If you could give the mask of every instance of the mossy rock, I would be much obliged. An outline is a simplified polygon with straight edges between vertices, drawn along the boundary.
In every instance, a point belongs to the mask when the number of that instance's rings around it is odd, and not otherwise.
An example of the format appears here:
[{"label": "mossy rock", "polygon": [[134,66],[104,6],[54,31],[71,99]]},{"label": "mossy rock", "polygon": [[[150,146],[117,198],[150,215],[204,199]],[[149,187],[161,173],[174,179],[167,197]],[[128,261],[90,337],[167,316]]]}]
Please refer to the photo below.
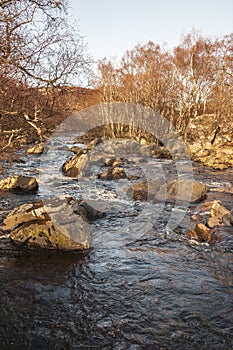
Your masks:
[{"label": "mossy rock", "polygon": [[53,250],[61,250],[65,251],[82,250],[88,249],[90,248],[88,244],[81,244],[74,241],[69,237],[65,236],[51,221],[43,222],[36,221],[38,222],[26,223],[16,228],[11,231],[10,238],[16,243],[25,246],[25,245],[29,248],[34,248],[38,247]]}]

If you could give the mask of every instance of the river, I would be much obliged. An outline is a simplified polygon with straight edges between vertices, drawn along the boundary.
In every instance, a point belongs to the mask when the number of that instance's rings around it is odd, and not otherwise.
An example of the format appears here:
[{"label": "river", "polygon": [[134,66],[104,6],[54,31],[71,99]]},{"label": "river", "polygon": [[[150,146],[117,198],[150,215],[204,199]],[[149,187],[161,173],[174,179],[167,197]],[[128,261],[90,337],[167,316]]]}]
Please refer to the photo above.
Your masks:
[{"label": "river", "polygon": [[[213,245],[195,243],[187,239],[185,233],[189,225],[190,210],[195,211],[194,205],[189,209],[175,208],[186,213],[177,230],[169,232],[164,228],[174,209],[170,203],[166,203],[161,210],[161,203],[152,208],[160,213],[149,231],[146,226],[150,220],[150,208],[145,210],[143,203],[133,201],[121,196],[126,180],[120,182],[92,180],[80,186],[79,182],[61,175],[60,168],[63,162],[70,154],[64,146],[70,146],[68,141],[60,140],[41,166],[41,158],[37,156],[28,157],[25,164],[18,164],[6,170],[8,174],[20,173],[34,175],[40,178],[40,189],[37,195],[19,196],[12,194],[1,194],[1,214],[3,218],[8,211],[19,204],[43,198],[52,194],[56,195],[69,193],[77,198],[83,193],[91,198],[100,198],[113,205],[105,217],[92,223],[93,241],[91,250],[85,255],[80,255],[41,253],[30,253],[13,245],[7,237],[2,236],[0,242],[1,315],[0,320],[0,349],[130,349],[193,350],[214,349],[233,349],[233,227],[219,229],[222,239]],[[195,163],[193,169],[195,179],[203,182],[213,189],[232,186],[232,168],[218,173]],[[171,160],[151,160],[153,166],[168,177],[175,175]],[[220,198],[225,206],[232,208],[232,195],[223,192],[209,191],[206,201]],[[41,172],[46,163],[48,177],[42,181]],[[50,172],[50,167],[56,167],[57,171]],[[61,149],[57,158],[58,145]]]}]

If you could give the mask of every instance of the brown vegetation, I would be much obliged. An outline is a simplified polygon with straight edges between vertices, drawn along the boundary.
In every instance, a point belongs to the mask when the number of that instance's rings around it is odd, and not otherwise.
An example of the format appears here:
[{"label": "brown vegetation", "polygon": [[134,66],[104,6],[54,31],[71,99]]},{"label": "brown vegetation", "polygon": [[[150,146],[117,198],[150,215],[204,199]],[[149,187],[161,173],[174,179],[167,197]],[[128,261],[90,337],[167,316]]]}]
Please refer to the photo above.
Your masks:
[{"label": "brown vegetation", "polygon": [[180,45],[174,48],[173,52],[164,50],[158,45],[152,42],[142,45],[138,45],[130,51],[127,51],[120,62],[119,66],[105,59],[99,63],[99,74],[98,87],[102,90],[103,101],[108,102],[120,101],[137,103],[152,108],[168,119],[175,125],[179,132],[183,133],[190,119],[202,114],[213,114],[215,119],[223,119],[227,122],[233,119],[233,33],[217,39],[206,38],[194,31],[184,37]]},{"label": "brown vegetation", "polygon": [[[227,125],[233,121],[233,32],[218,39],[207,38],[194,31],[184,36],[179,46],[175,47],[173,51],[169,51],[152,42],[136,46],[125,54],[118,66],[105,59],[100,62],[94,90],[72,86],[72,84],[81,85],[81,78],[85,76],[86,83],[91,77],[91,60],[86,51],[85,45],[79,32],[68,21],[68,6],[65,0],[52,1],[46,0],[37,1],[31,0],[0,0],[0,30],[1,36],[0,59],[0,159],[7,159],[11,148],[46,139],[57,126],[70,115],[86,107],[105,102],[131,102],[150,107],[171,121],[180,133],[184,134],[189,121],[199,115],[212,115],[217,125],[219,120]],[[130,126],[115,125],[109,120],[110,130],[105,131],[115,137],[129,132]],[[132,127],[131,134],[141,133]]]},{"label": "brown vegetation", "polygon": [[65,0],[54,1],[44,0],[38,1],[30,0],[0,0],[0,30],[1,36],[0,59],[0,118],[1,148],[5,150],[14,145],[33,142],[39,139],[41,140],[49,134],[53,128],[73,111],[87,106],[83,96],[93,94],[88,90],[75,88],[72,92],[69,87],[74,81],[81,84],[82,77],[90,75],[90,66],[91,60],[87,53],[83,39],[75,27],[68,22],[67,4]]}]

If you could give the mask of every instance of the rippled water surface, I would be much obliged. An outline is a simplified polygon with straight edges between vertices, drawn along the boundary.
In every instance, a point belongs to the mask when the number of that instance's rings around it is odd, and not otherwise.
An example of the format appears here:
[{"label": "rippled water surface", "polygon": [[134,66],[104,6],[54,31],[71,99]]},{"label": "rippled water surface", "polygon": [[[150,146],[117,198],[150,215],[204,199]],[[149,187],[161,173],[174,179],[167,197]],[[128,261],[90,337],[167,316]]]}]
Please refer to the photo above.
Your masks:
[{"label": "rippled water surface", "polygon": [[[185,239],[185,231],[190,224],[188,210],[178,230],[169,232],[164,228],[174,210],[183,211],[182,207],[174,209],[171,204],[157,204],[144,210],[144,203],[133,202],[123,196],[125,180],[117,184],[112,182],[105,183],[93,179],[80,185],[78,181],[64,177],[59,170],[64,160],[71,154],[63,149],[57,158],[57,152],[46,158],[46,167],[53,167],[56,158],[56,170],[47,177],[46,183],[41,183],[41,189],[37,196],[1,195],[1,213],[3,217],[9,209],[21,203],[41,198],[52,193],[56,195],[68,193],[78,197],[84,194],[90,198],[100,198],[111,204],[105,218],[92,223],[93,241],[91,251],[86,255],[51,254],[29,253],[16,247],[4,236],[0,241],[1,316],[0,321],[0,349],[181,349],[233,349],[233,275],[233,228],[227,228],[221,231],[222,240],[214,245],[196,244]],[[195,178],[207,184],[211,188],[215,188],[232,185],[232,170],[221,172],[214,172],[195,164],[194,172]],[[39,158],[33,157],[26,164],[18,165],[9,171],[34,174],[40,178],[41,168]],[[174,171],[171,160],[151,160],[155,169],[172,178]],[[213,191],[208,194],[207,200],[221,199],[225,205],[232,208],[232,195]],[[152,228],[148,229],[152,211],[158,212]]]}]

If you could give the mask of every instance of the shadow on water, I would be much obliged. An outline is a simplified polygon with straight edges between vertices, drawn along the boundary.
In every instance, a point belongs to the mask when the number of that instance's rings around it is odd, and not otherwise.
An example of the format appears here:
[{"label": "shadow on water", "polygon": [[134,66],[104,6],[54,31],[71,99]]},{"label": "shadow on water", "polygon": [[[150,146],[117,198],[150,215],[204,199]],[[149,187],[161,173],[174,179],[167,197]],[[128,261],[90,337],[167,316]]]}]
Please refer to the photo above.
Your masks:
[{"label": "shadow on water", "polygon": [[85,256],[75,255],[34,254],[19,250],[14,246],[8,256],[2,256],[0,272],[1,284],[1,310],[0,329],[1,349],[181,349],[232,349],[232,275],[233,261],[231,253],[219,254],[213,247],[191,246],[187,243],[167,239],[166,244],[159,244],[154,240],[135,241],[125,245],[103,247],[95,237],[93,250]]},{"label": "shadow on water", "polygon": [[[75,288],[76,280],[85,268],[88,258],[88,254],[34,252],[18,248],[9,242],[5,242],[5,247],[8,247],[8,254],[1,254],[0,263],[1,295],[0,305],[1,310],[0,329],[1,349],[61,349],[70,348],[70,331],[72,334],[72,329],[71,324],[76,322],[71,321],[73,311],[71,309],[75,307],[75,303],[72,295]],[[74,296],[78,303],[82,300],[78,296]]]}]

